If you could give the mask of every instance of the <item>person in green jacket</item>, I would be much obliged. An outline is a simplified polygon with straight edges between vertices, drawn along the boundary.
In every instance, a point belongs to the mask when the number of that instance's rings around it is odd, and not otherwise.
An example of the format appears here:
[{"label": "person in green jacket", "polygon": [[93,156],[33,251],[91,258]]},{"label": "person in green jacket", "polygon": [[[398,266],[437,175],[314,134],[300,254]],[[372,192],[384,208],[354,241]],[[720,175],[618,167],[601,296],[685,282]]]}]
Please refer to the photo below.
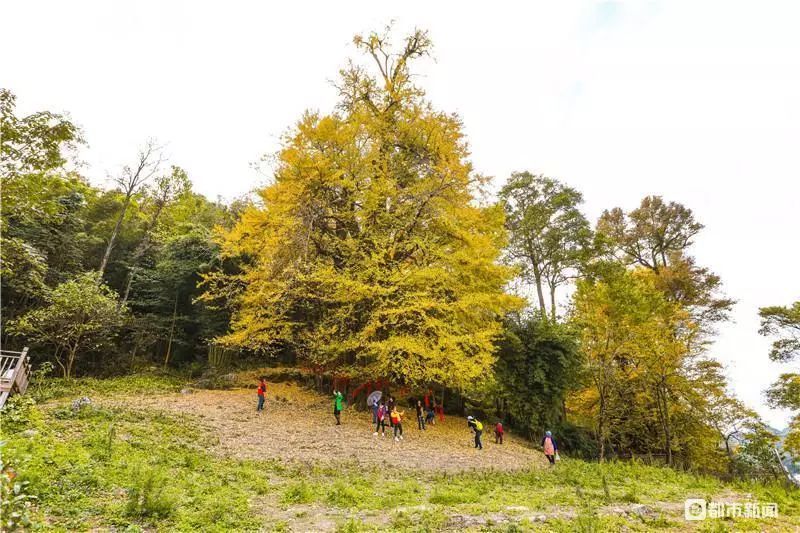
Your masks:
[{"label": "person in green jacket", "polygon": [[342,408],[343,394],[339,391],[335,389],[333,394],[334,398],[334,415],[336,419],[336,425],[340,425],[341,423],[340,419],[340,415]]}]

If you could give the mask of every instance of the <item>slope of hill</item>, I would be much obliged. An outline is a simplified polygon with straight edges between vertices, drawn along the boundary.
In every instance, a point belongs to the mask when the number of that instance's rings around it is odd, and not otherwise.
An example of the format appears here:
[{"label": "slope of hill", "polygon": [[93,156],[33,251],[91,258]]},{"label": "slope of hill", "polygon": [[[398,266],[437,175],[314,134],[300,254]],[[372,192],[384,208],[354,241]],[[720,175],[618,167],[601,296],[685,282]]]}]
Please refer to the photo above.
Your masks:
[{"label": "slope of hill", "polygon": [[240,459],[296,461],[304,463],[334,464],[341,462],[350,462],[360,466],[413,469],[422,471],[509,470],[543,467],[546,463],[545,457],[524,441],[508,434],[503,445],[494,445],[488,426],[483,439],[486,445],[483,451],[475,450],[473,437],[464,419],[446,416],[444,421],[419,431],[413,408],[404,408],[404,440],[397,442],[392,437],[391,428],[387,427],[386,437],[375,436],[370,413],[346,407],[342,415],[342,425],[336,426],[332,411],[332,403],[328,398],[306,390],[293,383],[278,383],[269,385],[265,410],[261,413],[255,412],[256,398],[254,390],[194,390],[190,393],[127,396],[101,399],[102,406],[124,406],[129,409],[155,409],[198,416],[219,440],[212,451],[220,456]]},{"label": "slope of hill", "polygon": [[[271,385],[265,414],[255,415],[253,390],[180,392],[184,383],[171,378],[130,377],[111,380],[79,380],[68,386],[37,391],[40,397],[58,397],[33,405],[30,398],[16,400],[3,414],[3,459],[27,485],[27,490],[38,497],[30,511],[37,529],[63,531],[464,531],[556,531],[743,530],[785,531],[800,528],[800,503],[796,494],[777,486],[726,485],[714,479],[631,463],[595,464],[566,459],[554,468],[545,465],[539,452],[513,437],[500,447],[487,438],[483,452],[474,450],[464,421],[453,417],[425,432],[417,431],[411,415],[403,442],[373,436],[367,413],[346,409],[342,427],[334,426],[329,399],[291,384]],[[693,497],[720,502],[777,502],[780,512],[778,519],[684,520],[684,499]],[[83,395],[91,398],[91,404],[80,406],[72,402]]]}]

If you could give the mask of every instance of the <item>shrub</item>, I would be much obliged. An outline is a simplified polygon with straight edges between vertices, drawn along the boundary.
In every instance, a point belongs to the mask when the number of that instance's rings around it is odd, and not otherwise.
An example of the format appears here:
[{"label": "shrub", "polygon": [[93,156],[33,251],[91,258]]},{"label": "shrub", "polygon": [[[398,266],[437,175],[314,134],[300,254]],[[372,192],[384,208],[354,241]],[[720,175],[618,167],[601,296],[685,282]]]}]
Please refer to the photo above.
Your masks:
[{"label": "shrub", "polygon": [[361,490],[356,486],[339,481],[337,481],[332,486],[327,495],[327,502],[331,505],[345,508],[354,507],[363,502],[366,498],[363,490]]},{"label": "shrub", "polygon": [[168,490],[166,478],[154,469],[135,469],[133,477],[133,485],[128,488],[128,498],[125,513],[132,517],[155,518],[163,518],[169,516],[175,508],[176,500]]},{"label": "shrub", "polygon": [[9,398],[6,404],[2,410],[3,431],[10,433],[16,432],[29,425],[35,405],[35,401],[31,397],[22,395],[16,395]]},{"label": "shrub", "polygon": [[27,482],[15,481],[15,474],[5,466],[0,457],[0,532],[23,530],[31,525],[29,514],[31,504],[37,498],[27,493]]},{"label": "shrub", "polygon": [[281,502],[287,504],[311,503],[314,499],[314,493],[311,487],[304,481],[300,481],[289,486],[284,492],[281,498]]},{"label": "shrub", "polygon": [[640,503],[640,500],[636,493],[635,488],[631,487],[622,495],[621,500],[625,502],[632,503]]}]

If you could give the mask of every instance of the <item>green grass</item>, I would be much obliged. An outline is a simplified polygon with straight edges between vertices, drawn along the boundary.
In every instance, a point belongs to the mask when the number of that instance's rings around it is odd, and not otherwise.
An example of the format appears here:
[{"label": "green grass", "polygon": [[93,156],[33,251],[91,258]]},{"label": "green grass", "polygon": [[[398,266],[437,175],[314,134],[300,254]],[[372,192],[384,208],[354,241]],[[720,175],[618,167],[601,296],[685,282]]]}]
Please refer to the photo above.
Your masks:
[{"label": "green grass", "polygon": [[111,379],[84,378],[68,380],[61,378],[48,378],[44,384],[33,383],[28,394],[38,401],[43,401],[65,397],[125,394],[177,392],[186,385],[188,381],[185,376],[154,371],[152,372],[118,377]]},{"label": "green grass", "polygon": [[[449,474],[393,470],[385,466],[365,468],[354,465],[289,465],[274,461],[242,461],[219,458],[209,453],[215,438],[196,418],[146,410],[106,409],[90,406],[73,413],[69,403],[74,396],[158,392],[180,388],[179,380],[165,375],[107,380],[79,380],[66,385],[58,381],[47,405],[18,400],[3,414],[3,459],[28,483],[27,490],[38,498],[31,517],[41,530],[74,531],[113,527],[118,530],[232,531],[289,530],[293,520],[311,519],[320,510],[338,517],[336,527],[341,531],[367,531],[381,528],[402,531],[435,531],[445,526],[452,515],[486,516],[490,513],[515,514],[506,508],[513,505],[549,516],[545,527],[521,515],[512,523],[487,523],[477,529],[493,531],[604,531],[625,526],[633,530],[673,529],[687,524],[663,517],[647,521],[598,513],[602,507],[640,503],[657,507],[659,502],[681,502],[688,497],[706,497],[738,491],[762,502],[777,501],[783,517],[800,516],[799,496],[777,485],[745,484],[727,485],[715,479],[632,462],[600,464],[564,459],[557,467],[525,471]],[[757,529],[763,522],[736,520],[736,529]],[[796,518],[782,518],[789,529],[800,525]]]},{"label": "green grass", "polygon": [[285,504],[301,504],[310,503],[315,500],[315,495],[312,486],[304,480],[289,485],[282,495],[281,502]]}]

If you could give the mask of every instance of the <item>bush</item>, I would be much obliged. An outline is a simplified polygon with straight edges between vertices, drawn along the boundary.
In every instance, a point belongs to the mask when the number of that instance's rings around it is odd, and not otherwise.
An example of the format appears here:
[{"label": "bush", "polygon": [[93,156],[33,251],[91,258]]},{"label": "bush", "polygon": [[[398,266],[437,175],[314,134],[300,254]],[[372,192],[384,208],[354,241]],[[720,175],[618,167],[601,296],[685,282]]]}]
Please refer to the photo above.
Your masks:
[{"label": "bush", "polygon": [[31,397],[22,395],[16,395],[9,398],[2,410],[3,432],[13,433],[18,431],[29,425],[34,410],[35,402]]},{"label": "bush", "polygon": [[176,500],[168,490],[166,478],[154,469],[135,469],[133,476],[133,485],[128,488],[128,498],[125,511],[127,516],[146,518],[165,518],[172,513],[176,505]]},{"label": "bush", "polygon": [[314,493],[311,487],[304,481],[300,481],[289,486],[284,492],[281,498],[281,502],[285,504],[292,504],[309,503],[314,500]]},{"label": "bush", "polygon": [[27,493],[27,482],[15,481],[16,477],[15,473],[6,467],[0,457],[0,531],[8,532],[25,529],[31,525],[29,513],[32,502],[37,498]]},{"label": "bush", "polygon": [[330,489],[327,496],[327,502],[331,505],[344,508],[355,507],[362,503],[366,498],[364,491],[351,484],[346,484],[338,480]]}]

